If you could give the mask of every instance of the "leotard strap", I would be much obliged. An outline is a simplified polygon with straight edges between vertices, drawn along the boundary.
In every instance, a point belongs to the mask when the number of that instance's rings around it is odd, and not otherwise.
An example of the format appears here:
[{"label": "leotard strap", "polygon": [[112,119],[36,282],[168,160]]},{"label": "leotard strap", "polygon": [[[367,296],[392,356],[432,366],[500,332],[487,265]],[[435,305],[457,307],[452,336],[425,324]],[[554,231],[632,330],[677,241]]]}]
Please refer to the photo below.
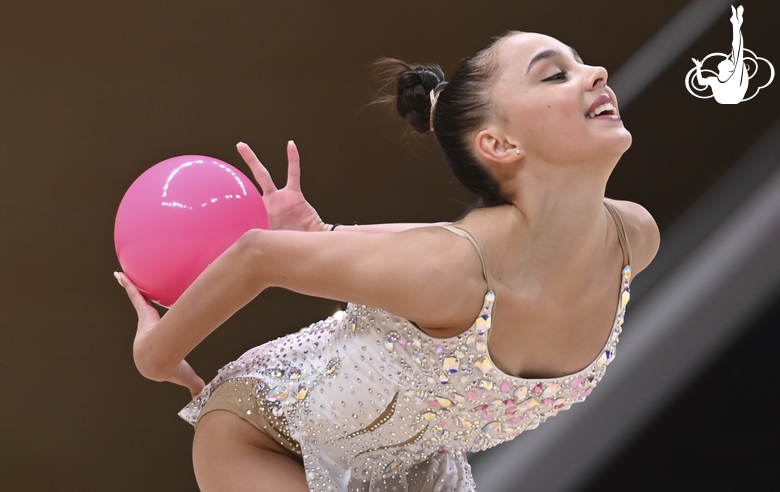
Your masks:
[{"label": "leotard strap", "polygon": [[[470,232],[462,225],[446,225],[442,227],[469,240],[477,251],[482,265],[484,278],[487,280],[489,290],[495,293],[495,282],[488,266],[485,250],[479,238]],[[605,201],[603,202],[613,219],[616,225],[618,234],[618,238],[623,254],[623,262],[624,266],[632,264],[632,256],[631,247],[627,235],[622,217],[617,209],[609,203]]]},{"label": "leotard strap", "polygon": [[604,204],[615,222],[618,232],[618,237],[623,253],[623,260],[624,266],[632,264],[632,258],[631,247],[627,235],[622,217],[616,208],[608,202],[604,201]]},{"label": "leotard strap", "polygon": [[483,273],[488,285],[489,290],[495,293],[495,283],[489,269],[485,251],[479,238],[474,235],[461,225],[446,225],[442,227],[452,232],[469,240],[476,250],[482,263]]}]

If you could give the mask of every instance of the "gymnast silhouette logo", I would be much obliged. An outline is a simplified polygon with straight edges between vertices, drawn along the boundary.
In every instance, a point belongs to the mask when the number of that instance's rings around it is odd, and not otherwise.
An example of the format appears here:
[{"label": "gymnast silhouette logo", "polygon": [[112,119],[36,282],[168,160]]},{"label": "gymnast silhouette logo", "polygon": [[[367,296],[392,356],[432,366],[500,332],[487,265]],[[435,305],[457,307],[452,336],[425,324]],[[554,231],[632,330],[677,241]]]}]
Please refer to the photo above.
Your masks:
[{"label": "gymnast silhouette logo", "polygon": [[[700,61],[692,59],[696,66],[688,72],[685,78],[685,84],[688,91],[696,97],[704,99],[712,97],[720,104],[735,104],[752,99],[763,88],[769,85],[774,77],[774,68],[770,62],[764,58],[758,56],[750,50],[745,48],[741,31],[744,9],[741,5],[736,9],[732,6],[732,16],[730,20],[732,24],[732,52],[728,55],[721,53],[712,53]],[[766,63],[769,69],[769,77],[766,83],[756,88],[752,95],[745,97],[750,80],[759,72],[759,61]],[[722,59],[717,65],[718,71],[717,75],[713,70],[701,68],[709,58]],[[696,93],[708,92],[707,87],[711,88],[712,93],[708,95],[701,95]]]}]

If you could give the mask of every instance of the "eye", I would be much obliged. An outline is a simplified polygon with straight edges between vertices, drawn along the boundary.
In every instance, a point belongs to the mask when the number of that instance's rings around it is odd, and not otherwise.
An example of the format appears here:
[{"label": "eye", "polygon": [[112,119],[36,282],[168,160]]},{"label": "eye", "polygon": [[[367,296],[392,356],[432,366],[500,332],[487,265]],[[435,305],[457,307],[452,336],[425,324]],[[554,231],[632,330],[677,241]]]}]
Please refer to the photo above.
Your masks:
[{"label": "eye", "polygon": [[559,81],[566,80],[567,78],[567,71],[563,70],[559,72],[550,77],[543,79],[544,82],[549,81]]}]

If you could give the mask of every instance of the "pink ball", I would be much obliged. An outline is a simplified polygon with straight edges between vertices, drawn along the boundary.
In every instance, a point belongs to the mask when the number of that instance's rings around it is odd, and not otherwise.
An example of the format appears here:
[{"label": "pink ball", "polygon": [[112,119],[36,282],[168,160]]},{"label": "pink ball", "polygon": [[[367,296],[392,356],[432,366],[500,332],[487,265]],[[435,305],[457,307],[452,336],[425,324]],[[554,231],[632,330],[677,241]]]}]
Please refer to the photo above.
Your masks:
[{"label": "pink ball", "polygon": [[185,155],[164,160],[144,172],[130,187],[121,201],[116,218],[114,236],[118,260],[125,274],[151,300],[165,307],[170,307],[205,268],[234,243],[244,233],[253,228],[268,229],[269,220],[261,195],[251,181],[237,169],[222,161],[207,156]]}]

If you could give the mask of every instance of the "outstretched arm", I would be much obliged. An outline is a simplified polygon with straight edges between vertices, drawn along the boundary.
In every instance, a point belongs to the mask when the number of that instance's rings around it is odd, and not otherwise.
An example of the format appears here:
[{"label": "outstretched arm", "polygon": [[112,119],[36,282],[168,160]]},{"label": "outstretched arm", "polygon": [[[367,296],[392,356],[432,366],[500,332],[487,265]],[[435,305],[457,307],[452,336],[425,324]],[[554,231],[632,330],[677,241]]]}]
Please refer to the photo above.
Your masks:
[{"label": "outstretched arm", "polygon": [[439,226],[450,224],[449,222],[438,222],[436,223],[392,223],[376,224],[354,225],[338,225],[334,230],[332,225],[327,229],[335,232],[350,232],[373,233],[384,233],[401,232],[424,227]]},{"label": "outstretched arm", "polygon": [[304,294],[378,307],[426,326],[440,328],[465,328],[478,313],[486,289],[479,260],[469,243],[440,228],[423,228],[396,234],[316,233],[253,230],[246,234],[205,270],[161,319],[156,319],[148,309],[134,301],[139,312],[139,329],[134,344],[134,357],[138,370],[148,379],[175,381],[185,356],[220,325],[267,287],[278,286]]}]

